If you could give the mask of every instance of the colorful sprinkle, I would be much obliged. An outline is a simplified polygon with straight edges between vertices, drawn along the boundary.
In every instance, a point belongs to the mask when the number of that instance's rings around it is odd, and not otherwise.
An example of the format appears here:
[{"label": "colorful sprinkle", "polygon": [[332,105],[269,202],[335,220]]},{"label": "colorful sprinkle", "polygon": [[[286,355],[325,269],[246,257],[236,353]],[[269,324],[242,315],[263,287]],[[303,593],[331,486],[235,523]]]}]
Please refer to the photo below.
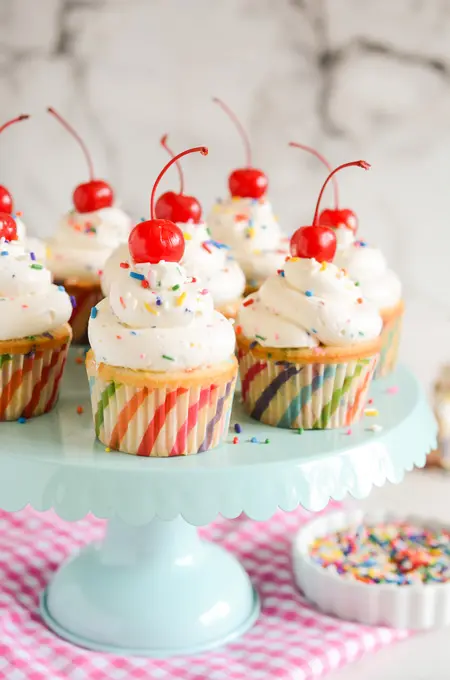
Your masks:
[{"label": "colorful sprinkle", "polygon": [[264,341],[266,341],[267,338],[263,336],[256,334],[255,333],[255,337],[259,340]]},{"label": "colorful sprinkle", "polygon": [[120,267],[124,269],[128,269],[130,266],[128,262],[121,262],[120,265]]},{"label": "colorful sprinkle", "polygon": [[417,585],[440,582],[448,582],[450,578],[450,533],[446,530],[437,531],[411,524],[404,521],[393,521],[384,523],[353,526],[317,539],[310,545],[310,555],[312,560],[323,568],[339,575],[369,584],[391,584],[397,586]]},{"label": "colorful sprinkle", "polygon": [[34,252],[30,252],[29,254],[32,261],[36,261],[36,256]]},{"label": "colorful sprinkle", "polygon": [[297,429],[297,434],[302,435],[304,431],[305,430],[301,427]]},{"label": "colorful sprinkle", "polygon": [[172,291],[176,291],[181,287],[179,286],[181,285],[177,284],[173,286],[172,287]]},{"label": "colorful sprinkle", "polygon": [[159,314],[157,310],[156,310],[148,303],[144,303],[144,306],[146,310],[150,313],[154,315],[158,315]]},{"label": "colorful sprinkle", "polygon": [[210,254],[212,252],[208,245],[206,241],[203,241],[201,245],[204,250]]},{"label": "colorful sprinkle", "polygon": [[374,433],[379,432],[383,430],[383,428],[381,425],[377,424],[374,424],[365,429],[369,430],[367,431],[376,432]]},{"label": "colorful sprinkle", "polygon": [[77,414],[79,414],[80,415],[84,413],[84,409],[81,405],[79,406],[78,406],[76,410]]},{"label": "colorful sprinkle", "polygon": [[30,268],[37,270],[41,270],[43,269],[43,265],[36,263],[31,265],[30,264]]},{"label": "colorful sprinkle", "polygon": [[70,301],[72,305],[73,308],[76,308],[77,304],[77,302],[75,296],[71,295],[70,297]]},{"label": "colorful sprinkle", "polygon": [[234,429],[237,434],[240,434],[242,431],[241,425],[239,423],[235,423],[234,428]]},{"label": "colorful sprinkle", "polygon": [[252,299],[245,300],[243,303],[243,306],[246,307],[250,306],[251,305],[255,302],[254,298],[250,298]]},{"label": "colorful sprinkle", "polygon": [[364,415],[367,416],[371,417],[375,417],[379,415],[379,411],[377,409],[373,408],[366,408],[364,411]]},{"label": "colorful sprinkle", "polygon": [[24,416],[22,416],[18,418],[17,421],[20,424],[24,424],[28,421],[27,420]]},{"label": "colorful sprinkle", "polygon": [[133,271],[129,274],[130,277],[141,281],[145,279],[144,275]]},{"label": "colorful sprinkle", "polygon": [[145,279],[141,281],[141,287],[145,289],[148,289],[150,284],[149,284],[148,280]]},{"label": "colorful sprinkle", "polygon": [[254,435],[250,440],[251,443],[258,443],[258,441],[256,437]]},{"label": "colorful sprinkle", "polygon": [[237,436],[233,438],[232,442],[233,444],[237,444],[239,443],[239,439]]},{"label": "colorful sprinkle", "polygon": [[188,293],[184,292],[176,299],[176,306],[182,306],[187,296],[187,294]]},{"label": "colorful sprinkle", "polygon": [[313,292],[309,290],[305,291],[305,296],[310,297],[314,296],[313,295]]},{"label": "colorful sprinkle", "polygon": [[399,390],[399,386],[395,385],[390,387],[386,389],[387,394],[392,395],[393,395],[397,394]]},{"label": "colorful sprinkle", "polygon": [[92,307],[90,315],[92,319],[95,319],[97,317],[98,311],[96,307]]},{"label": "colorful sprinkle", "polygon": [[163,359],[171,361],[175,361],[175,359],[173,357],[166,355],[163,354],[162,357]]}]

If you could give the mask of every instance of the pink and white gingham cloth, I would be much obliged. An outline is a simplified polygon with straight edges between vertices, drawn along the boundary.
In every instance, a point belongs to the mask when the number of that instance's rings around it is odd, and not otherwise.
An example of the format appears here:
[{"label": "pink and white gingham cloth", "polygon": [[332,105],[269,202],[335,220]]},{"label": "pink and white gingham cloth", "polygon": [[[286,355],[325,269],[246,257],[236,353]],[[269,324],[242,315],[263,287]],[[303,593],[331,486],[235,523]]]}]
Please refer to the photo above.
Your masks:
[{"label": "pink and white gingham cloth", "polygon": [[406,637],[407,633],[343,622],[320,613],[306,602],[293,583],[290,561],[291,538],[301,523],[306,522],[309,516],[302,508],[293,513],[278,513],[266,522],[254,522],[244,517],[232,521],[221,519],[201,531],[204,537],[218,542],[235,553],[248,571],[262,599],[262,614],[256,625],[241,639],[218,650],[195,657],[177,657],[164,660],[120,657],[87,651],[60,640],[42,624],[37,610],[39,595],[51,577],[52,573],[74,549],[101,536],[104,522],[89,517],[75,523],[65,523],[52,513],[38,514],[29,508],[14,514],[0,513],[0,680],[11,680],[247,680],[268,679],[303,680],[320,677],[355,660],[364,654]]}]

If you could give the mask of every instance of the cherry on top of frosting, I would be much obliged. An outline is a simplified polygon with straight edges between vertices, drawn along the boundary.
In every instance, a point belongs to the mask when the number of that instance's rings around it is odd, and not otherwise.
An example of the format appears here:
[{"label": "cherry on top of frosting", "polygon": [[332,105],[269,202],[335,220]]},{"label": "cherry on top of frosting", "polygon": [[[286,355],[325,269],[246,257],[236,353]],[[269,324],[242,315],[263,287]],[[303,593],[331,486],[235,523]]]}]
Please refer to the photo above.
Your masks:
[{"label": "cherry on top of frosting", "polygon": [[[176,223],[186,223],[191,222],[197,224],[201,221],[202,209],[200,203],[195,197],[184,194],[184,177],[181,163],[177,160],[176,165],[178,171],[180,183],[179,193],[169,191],[161,195],[158,199],[155,206],[155,212],[156,218],[166,219]],[[173,159],[175,155],[167,143],[168,134],[166,134],[161,138],[160,142],[163,147]]]},{"label": "cherry on top of frosting", "polygon": [[0,238],[3,238],[7,241],[12,241],[17,240],[17,226],[15,221],[13,217],[9,214],[4,212],[0,212]]},{"label": "cherry on top of frosting", "polygon": [[150,220],[144,221],[137,224],[130,233],[128,243],[131,256],[135,263],[147,263],[156,264],[163,260],[170,262],[179,262],[183,257],[185,246],[183,234],[179,227],[172,220],[155,218],[155,193],[161,179],[171,165],[175,163],[181,158],[190,153],[199,152],[203,155],[207,155],[209,150],[205,147],[196,147],[184,151],[176,155],[167,163],[157,177],[152,190],[150,202]]},{"label": "cherry on top of frosting", "polygon": [[290,245],[290,249],[292,257],[306,258],[308,259],[313,258],[320,262],[331,262],[335,256],[337,242],[335,233],[333,229],[320,223],[319,214],[320,203],[325,189],[328,183],[336,173],[345,168],[355,166],[368,170],[371,166],[366,162],[361,160],[343,164],[334,169],[328,176],[323,185],[318,198],[312,225],[301,227],[295,231],[291,238]]},{"label": "cherry on top of frosting", "polygon": [[[319,221],[321,225],[331,227],[335,229],[341,227],[345,227],[356,233],[358,226],[358,218],[354,211],[350,209],[343,209],[339,208],[339,192],[337,180],[333,176],[333,183],[334,201],[335,205],[334,209],[326,209],[322,211],[319,217]],[[312,147],[294,142],[290,142],[289,146],[301,149],[310,153],[320,160],[331,173],[332,167],[324,156]]]},{"label": "cherry on top of frosting", "polygon": [[114,194],[112,188],[106,181],[94,178],[94,172],[92,158],[84,142],[79,135],[65,119],[51,107],[46,110],[55,117],[61,124],[78,142],[86,158],[89,170],[90,180],[77,186],[73,193],[73,203],[76,210],[80,213],[89,213],[104,208],[112,206],[114,201]]},{"label": "cherry on top of frosting", "polygon": [[252,157],[251,148],[248,136],[245,130],[236,115],[223,101],[216,97],[212,100],[221,107],[233,122],[239,133],[243,141],[246,152],[246,159],[247,167],[234,170],[229,176],[229,187],[232,197],[243,198],[260,199],[266,194],[268,186],[268,179],[266,175],[263,171],[252,167]]},{"label": "cherry on top of frosting", "polygon": [[[13,199],[11,194],[6,187],[0,185],[0,212],[10,214],[13,212]],[[8,121],[1,126],[0,127],[0,133],[4,131],[8,127],[13,124],[26,120],[30,117],[28,114],[22,114]]]}]

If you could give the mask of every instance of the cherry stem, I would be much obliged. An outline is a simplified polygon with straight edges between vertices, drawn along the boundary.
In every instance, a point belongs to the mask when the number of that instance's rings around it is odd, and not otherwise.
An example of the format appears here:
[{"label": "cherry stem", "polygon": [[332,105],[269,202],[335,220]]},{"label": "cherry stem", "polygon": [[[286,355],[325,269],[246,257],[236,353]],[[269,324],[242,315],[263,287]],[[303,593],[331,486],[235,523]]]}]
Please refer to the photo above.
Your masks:
[{"label": "cherry stem", "polygon": [[[313,148],[299,143],[293,142],[289,142],[289,146],[292,147],[301,149],[310,153],[320,160],[326,167],[330,173],[333,169],[332,167],[325,157]],[[334,195],[335,209],[338,210],[339,208],[339,193],[338,184],[336,179],[333,175],[333,189]]]},{"label": "cherry stem", "polygon": [[363,169],[367,170],[371,167],[370,164],[362,160],[358,160],[360,161],[356,161],[343,164],[334,169],[328,176],[323,185],[318,198],[314,215],[312,226],[317,226],[320,204],[324,191],[327,185],[330,180],[336,173],[345,168],[350,167],[359,167]]},{"label": "cherry stem", "polygon": [[252,167],[252,153],[249,139],[247,134],[243,126],[240,121],[236,115],[223,101],[216,97],[213,97],[213,102],[218,104],[222,108],[232,121],[235,125],[243,141],[245,149],[246,155],[246,163],[248,168]]},{"label": "cherry stem", "polygon": [[77,132],[72,127],[67,121],[63,119],[59,113],[54,110],[51,106],[47,108],[48,113],[52,114],[62,125],[78,142],[84,154],[87,161],[91,181],[94,180],[94,171],[92,159],[88,150],[84,142]]},{"label": "cherry stem", "polygon": [[154,184],[151,195],[150,204],[150,215],[152,220],[155,219],[154,212],[155,193],[161,179],[168,169],[181,158],[189,154],[199,152],[203,155],[208,155],[208,148],[203,146],[199,146],[184,151],[174,156],[164,167],[159,174]]},{"label": "cherry stem", "polygon": [[16,123],[27,119],[31,116],[27,114],[22,114],[17,117],[8,121],[1,126],[0,127],[0,134],[5,129],[11,125]]},{"label": "cherry stem", "polygon": [[[180,186],[179,192],[181,196],[184,192],[184,177],[182,168],[180,162],[177,162],[176,165],[179,176]],[[175,155],[167,143],[168,135],[166,134],[161,138],[160,142],[162,146],[169,154],[173,159]]]}]

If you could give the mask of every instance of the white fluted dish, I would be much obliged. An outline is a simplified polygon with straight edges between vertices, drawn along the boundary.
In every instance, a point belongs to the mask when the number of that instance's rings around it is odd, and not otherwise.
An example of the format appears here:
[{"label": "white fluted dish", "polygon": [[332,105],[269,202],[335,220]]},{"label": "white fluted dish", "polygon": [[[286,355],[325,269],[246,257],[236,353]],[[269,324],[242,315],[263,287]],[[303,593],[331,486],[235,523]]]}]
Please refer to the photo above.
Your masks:
[{"label": "white fluted dish", "polygon": [[407,585],[400,586],[395,584],[367,584],[338,574],[326,569],[314,562],[310,555],[309,547],[316,539],[326,535],[355,525],[403,520],[418,526],[437,531],[450,528],[439,521],[409,515],[405,517],[384,512],[365,514],[361,509],[348,512],[336,512],[313,520],[299,531],[293,542],[293,569],[297,584],[308,599],[324,612],[346,620],[356,621],[368,625],[384,625],[400,629],[424,630],[450,625],[450,583],[435,583]]}]

